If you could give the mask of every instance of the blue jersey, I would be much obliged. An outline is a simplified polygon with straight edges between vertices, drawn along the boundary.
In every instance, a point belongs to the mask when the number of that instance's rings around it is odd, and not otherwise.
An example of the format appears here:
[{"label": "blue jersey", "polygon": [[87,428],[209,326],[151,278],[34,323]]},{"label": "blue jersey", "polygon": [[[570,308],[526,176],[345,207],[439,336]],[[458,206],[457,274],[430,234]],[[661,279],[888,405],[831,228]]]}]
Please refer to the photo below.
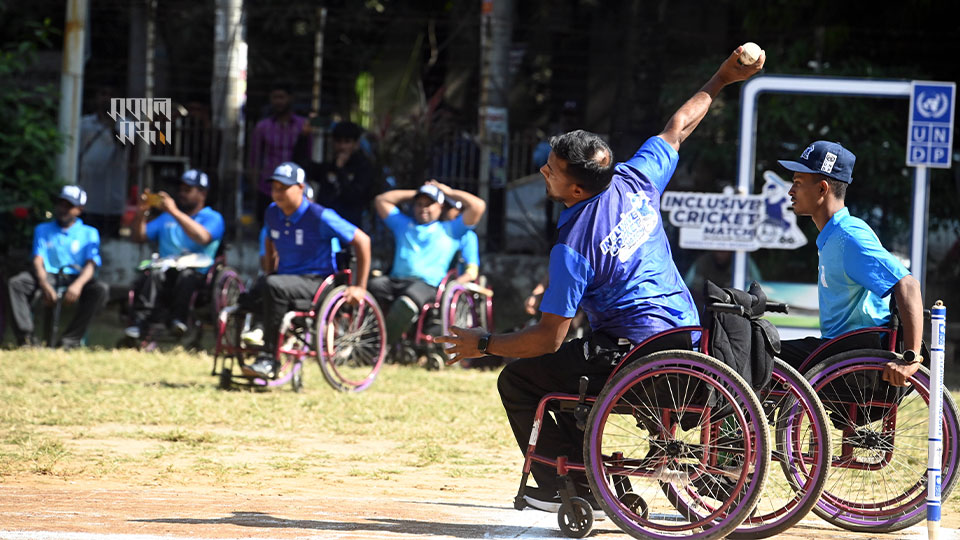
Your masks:
[{"label": "blue jersey", "polygon": [[550,282],[540,306],[541,311],[572,318],[580,306],[587,315],[593,330],[615,338],[625,338],[636,344],[658,332],[675,327],[699,325],[699,317],[692,297],[676,268],[660,216],[661,195],[675,170],[678,158],[677,152],[660,137],[648,139],[629,161],[617,164],[610,184],[604,191],[563,211],[558,220],[558,243],[551,249],[549,270]]},{"label": "blue jersey", "polygon": [[446,275],[455,254],[460,248],[460,240],[471,229],[465,225],[461,216],[449,221],[436,221],[426,224],[417,224],[415,220],[394,207],[383,221],[394,234],[396,249],[391,276],[397,278],[417,278],[436,288]]},{"label": "blue jersey", "polygon": [[190,238],[184,229],[171,214],[165,212],[146,225],[146,233],[149,240],[158,243],[158,253],[160,257],[176,257],[190,253],[205,254],[211,258],[215,257],[224,233],[224,220],[221,214],[209,207],[205,207],[196,214],[190,217],[208,231],[211,236],[211,242],[206,245],[199,244]]},{"label": "blue jersey", "polygon": [[268,233],[268,227],[265,225],[262,226],[259,236],[259,256],[263,258],[266,254],[266,240]]},{"label": "blue jersey", "polygon": [[[100,254],[100,236],[96,228],[84,224],[81,219],[77,219],[69,228],[63,229],[54,221],[41,223],[35,228],[33,244],[33,255],[43,257],[44,267],[47,273],[57,274],[61,267],[76,265],[81,268],[89,261],[93,261],[96,266],[101,266],[102,262]],[[78,274],[78,270],[71,268],[64,268],[64,274]]]},{"label": "blue jersey", "polygon": [[850,331],[873,326],[881,326],[888,322],[890,314],[888,297],[896,283],[909,274],[908,270],[882,246],[874,231],[861,219],[851,216],[847,208],[843,208],[832,216],[817,237],[819,260],[818,296],[821,336],[830,339]]},{"label": "blue jersey", "polygon": [[286,216],[276,203],[272,203],[265,212],[265,222],[279,259],[277,274],[302,275],[312,274],[326,276],[338,272],[335,256],[339,249],[341,240],[347,243],[353,242],[357,227],[344,219],[333,210],[311,202],[304,196],[301,204],[293,214]]}]

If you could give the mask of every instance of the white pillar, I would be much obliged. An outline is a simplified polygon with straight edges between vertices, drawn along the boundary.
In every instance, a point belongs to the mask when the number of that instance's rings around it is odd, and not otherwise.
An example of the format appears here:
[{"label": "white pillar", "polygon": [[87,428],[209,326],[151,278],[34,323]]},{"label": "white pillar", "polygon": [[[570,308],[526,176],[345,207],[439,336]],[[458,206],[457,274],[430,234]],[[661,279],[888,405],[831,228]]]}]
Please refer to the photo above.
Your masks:
[{"label": "white pillar", "polygon": [[79,146],[79,132],[84,70],[84,48],[88,9],[87,0],[68,0],[67,5],[64,37],[60,103],[58,127],[61,133],[65,136],[64,147],[58,158],[57,169],[57,176],[69,184],[75,184],[77,179],[77,166]]}]

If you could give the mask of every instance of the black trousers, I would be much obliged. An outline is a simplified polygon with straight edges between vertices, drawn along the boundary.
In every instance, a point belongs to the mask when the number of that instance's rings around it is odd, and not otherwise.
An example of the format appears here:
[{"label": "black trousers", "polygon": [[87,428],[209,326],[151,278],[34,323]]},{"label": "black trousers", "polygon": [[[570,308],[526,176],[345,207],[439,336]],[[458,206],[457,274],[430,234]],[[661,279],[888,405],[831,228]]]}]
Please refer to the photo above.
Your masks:
[{"label": "black trousers", "polygon": [[[830,340],[814,337],[807,337],[802,339],[787,340],[781,341],[781,351],[778,357],[785,362],[799,371],[805,359],[819,347]],[[828,347],[819,356],[821,360],[842,352],[859,349],[880,349],[885,348],[880,334],[872,333],[859,334],[846,339],[836,345]],[[808,370],[816,364],[811,364],[804,369]]]},{"label": "black trousers", "polygon": [[144,326],[158,322],[167,322],[174,319],[186,322],[192,308],[190,300],[194,292],[205,284],[206,273],[191,269],[178,270],[169,268],[166,272],[154,270],[140,275],[134,283],[134,324],[145,330]]},{"label": "black trousers", "polygon": [[[13,321],[13,329],[18,344],[24,343],[27,335],[34,335],[33,304],[42,294],[37,278],[32,272],[24,271],[11,278],[8,282],[8,295]],[[77,307],[75,315],[63,333],[60,342],[64,344],[79,344],[82,339],[93,316],[105,305],[109,292],[108,286],[94,278],[86,283],[77,302]],[[62,285],[68,286],[76,279],[78,275],[64,275]],[[56,276],[47,274],[47,282],[56,288]]]},{"label": "black trousers", "polygon": [[[277,337],[284,314],[289,310],[291,301],[299,299],[312,299],[318,288],[327,276],[319,275],[281,275],[273,274],[266,277],[263,281],[263,286],[261,295],[264,330],[264,350],[272,354],[277,344]],[[331,291],[334,287],[330,287],[326,292]]]},{"label": "black trousers", "polygon": [[383,311],[387,312],[394,301],[401,296],[408,296],[420,307],[434,301],[438,289],[417,278],[396,278],[388,276],[378,276],[368,281],[368,291],[377,301]]},{"label": "black trousers", "polygon": [[[562,344],[556,352],[538,357],[516,360],[505,367],[498,378],[498,390],[512,430],[522,453],[526,452],[539,401],[546,395],[555,392],[574,394],[579,393],[579,380],[582,375],[589,378],[588,395],[599,395],[615,365],[609,359],[622,357],[632,346],[619,347],[609,338],[596,334],[592,337],[575,339]],[[548,413],[543,416],[536,447],[537,453],[550,458],[566,456],[572,461],[583,462],[583,432],[577,428],[575,418],[569,413]],[[648,354],[661,350],[678,349],[691,350],[690,334],[683,333],[668,336],[645,347],[639,354]],[[550,490],[557,488],[556,469],[534,462],[530,470],[539,487]]]}]

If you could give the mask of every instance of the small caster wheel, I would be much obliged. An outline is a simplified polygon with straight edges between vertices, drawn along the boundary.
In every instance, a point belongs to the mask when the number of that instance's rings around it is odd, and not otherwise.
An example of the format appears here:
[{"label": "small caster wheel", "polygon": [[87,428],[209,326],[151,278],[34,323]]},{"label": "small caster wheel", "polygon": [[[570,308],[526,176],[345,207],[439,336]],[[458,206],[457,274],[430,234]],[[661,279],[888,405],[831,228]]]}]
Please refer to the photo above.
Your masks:
[{"label": "small caster wheel", "polygon": [[437,353],[431,353],[427,355],[425,366],[428,370],[433,371],[438,371],[442,370],[445,365],[445,358],[443,354]]},{"label": "small caster wheel", "polygon": [[291,384],[294,392],[299,394],[302,390],[303,386],[303,374],[302,363],[296,362],[292,368],[293,372],[291,378]]},{"label": "small caster wheel", "polygon": [[562,504],[558,512],[558,523],[561,530],[564,535],[571,538],[582,538],[588,535],[592,529],[594,521],[593,511],[590,505],[585,499],[578,497],[573,497],[569,499],[569,503]]},{"label": "small caster wheel", "polygon": [[631,511],[645,520],[649,518],[649,508],[643,497],[631,492],[627,492],[619,498],[620,502]]}]

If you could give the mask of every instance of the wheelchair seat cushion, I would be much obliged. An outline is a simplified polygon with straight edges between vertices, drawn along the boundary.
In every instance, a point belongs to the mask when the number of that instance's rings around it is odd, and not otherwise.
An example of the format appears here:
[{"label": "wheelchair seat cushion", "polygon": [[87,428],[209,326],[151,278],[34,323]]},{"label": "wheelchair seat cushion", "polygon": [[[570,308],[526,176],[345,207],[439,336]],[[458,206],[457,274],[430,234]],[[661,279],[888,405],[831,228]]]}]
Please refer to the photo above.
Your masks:
[{"label": "wheelchair seat cushion", "polygon": [[288,304],[288,310],[293,311],[310,311],[314,307],[313,303],[312,298],[301,298],[292,300]]}]

